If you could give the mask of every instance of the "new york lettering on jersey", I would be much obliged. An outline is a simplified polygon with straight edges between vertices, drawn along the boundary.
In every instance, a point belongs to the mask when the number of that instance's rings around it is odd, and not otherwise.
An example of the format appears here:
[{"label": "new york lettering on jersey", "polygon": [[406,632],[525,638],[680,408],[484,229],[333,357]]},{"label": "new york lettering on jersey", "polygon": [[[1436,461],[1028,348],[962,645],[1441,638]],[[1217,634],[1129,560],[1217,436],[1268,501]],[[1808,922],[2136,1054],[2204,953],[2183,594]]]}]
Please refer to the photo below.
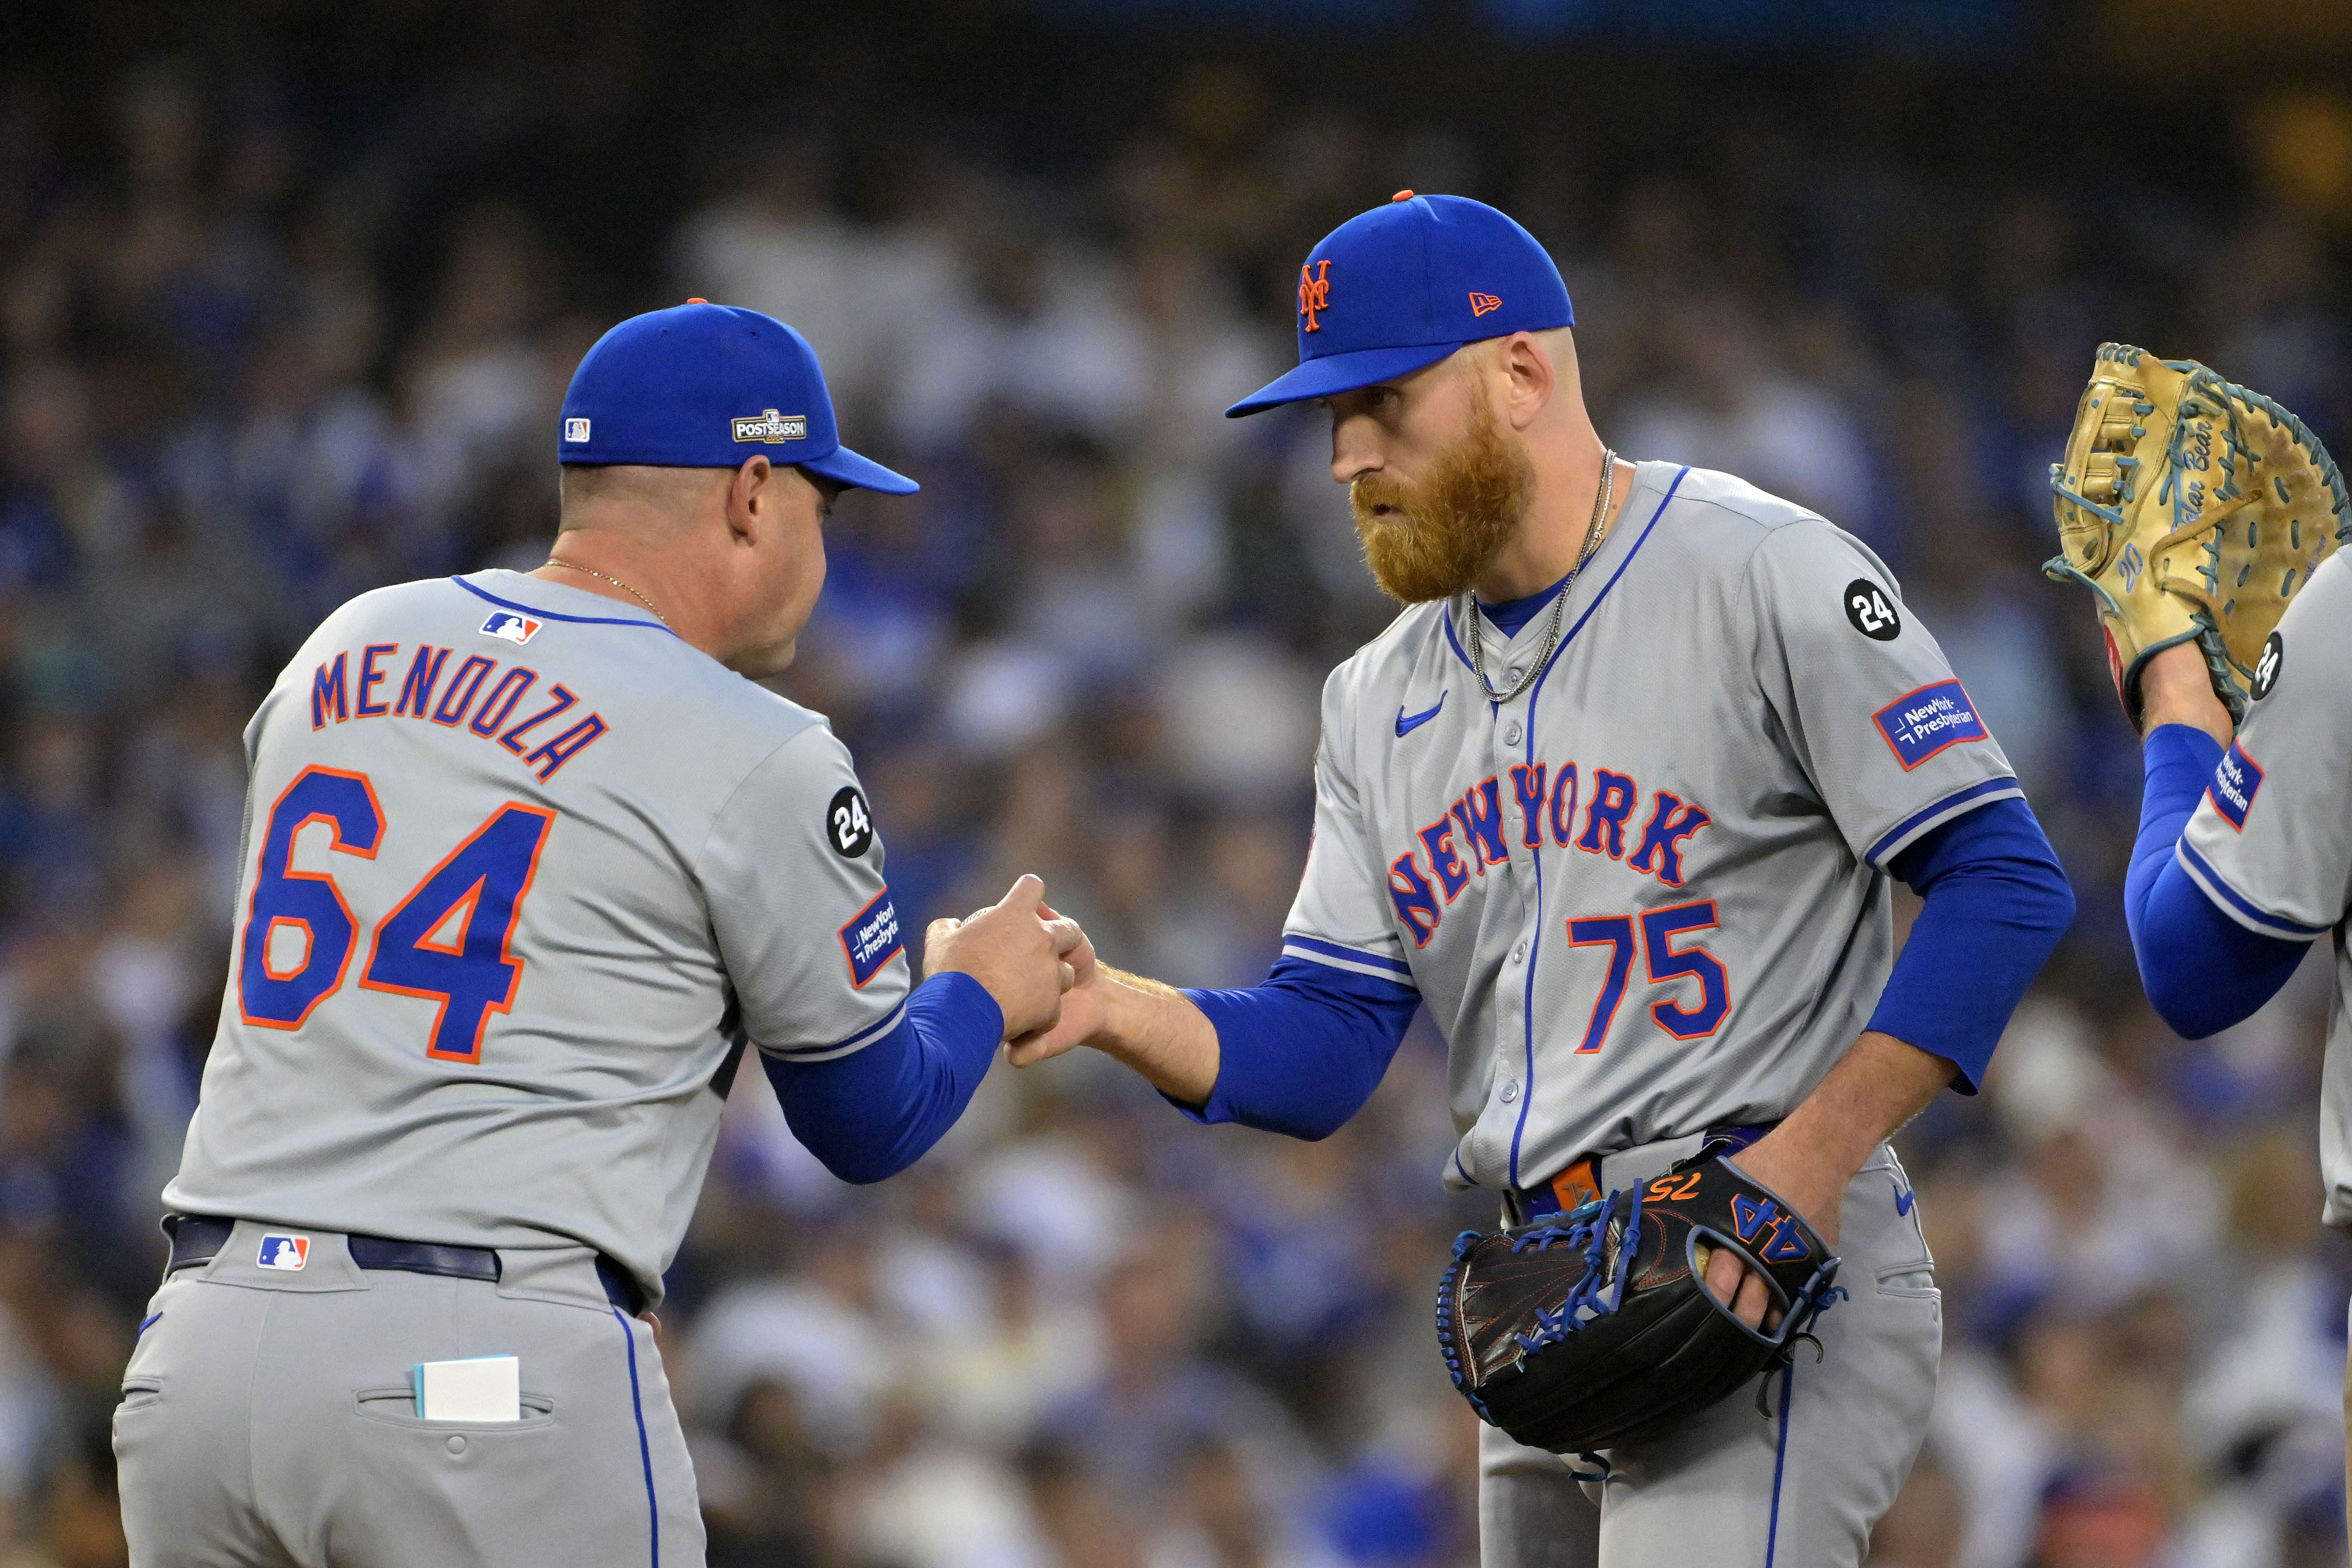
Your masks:
[{"label": "new york lettering on jersey", "polygon": [[[1596,765],[1581,772],[1578,763],[1537,762],[1509,766],[1512,811],[1507,823],[1499,781],[1491,777],[1468,789],[1436,819],[1414,834],[1415,846],[1397,857],[1389,866],[1388,890],[1399,921],[1416,946],[1425,946],[1443,921],[1445,909],[1486,868],[1509,864],[1511,834],[1529,851],[1549,847],[1608,857],[1675,889],[1684,886],[1684,847],[1713,820],[1703,807],[1663,788],[1646,802],[1633,775]],[[1629,825],[1646,809],[1646,822],[1629,837]],[[1591,795],[1580,800],[1581,779],[1592,780]],[[1580,801],[1583,827],[1576,828]]]},{"label": "new york lettering on jersey", "polygon": [[1784,1115],[1860,1033],[1890,971],[1894,948],[1885,863],[1921,834],[1975,805],[2021,793],[1989,730],[1927,632],[1903,610],[1890,574],[1860,543],[1798,508],[1723,474],[1644,463],[1605,542],[1569,592],[1559,647],[1537,679],[1509,701],[1482,693],[1464,638],[1485,636],[1486,661],[1508,680],[1537,638],[1505,637],[1462,601],[1414,606],[1335,673],[1326,689],[1316,834],[1285,952],[1415,988],[1446,1037],[1457,1143],[1447,1174],[1455,1184],[1518,1185],[1591,1152]]}]

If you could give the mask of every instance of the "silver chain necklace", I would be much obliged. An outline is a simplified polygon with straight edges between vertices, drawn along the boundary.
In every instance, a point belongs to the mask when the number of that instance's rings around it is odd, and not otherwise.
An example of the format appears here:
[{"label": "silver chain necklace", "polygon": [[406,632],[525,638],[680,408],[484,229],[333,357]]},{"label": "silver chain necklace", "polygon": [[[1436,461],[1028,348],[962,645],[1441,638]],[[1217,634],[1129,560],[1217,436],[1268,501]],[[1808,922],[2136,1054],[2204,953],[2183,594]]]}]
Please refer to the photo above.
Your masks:
[{"label": "silver chain necklace", "polygon": [[1596,492],[1595,508],[1576,561],[1555,595],[1547,632],[1540,647],[1508,690],[1497,692],[1487,680],[1484,661],[1484,616],[1475,593],[1470,596],[1471,622],[1471,650],[1474,671],[1491,703],[1513,701],[1541,673],[1559,641],[1569,590],[1599,545],[1612,499],[1616,458],[1613,449],[1604,449],[1601,482]]},{"label": "silver chain necklace", "polygon": [[670,624],[646,596],[634,587],[617,578],[578,563],[551,556],[544,564],[562,567],[590,575],[621,589],[638,600],[666,627]]}]

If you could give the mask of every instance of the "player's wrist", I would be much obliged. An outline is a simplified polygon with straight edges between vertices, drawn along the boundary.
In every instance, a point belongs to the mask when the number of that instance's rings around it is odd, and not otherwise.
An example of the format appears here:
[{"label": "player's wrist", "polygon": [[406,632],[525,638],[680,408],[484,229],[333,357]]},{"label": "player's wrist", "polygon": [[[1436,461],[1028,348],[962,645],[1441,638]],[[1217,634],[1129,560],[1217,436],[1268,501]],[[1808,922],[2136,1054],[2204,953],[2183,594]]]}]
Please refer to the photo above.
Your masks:
[{"label": "player's wrist", "polygon": [[2143,738],[2166,724],[2185,724],[2203,731],[2226,747],[2235,733],[2228,710],[2214,691],[2202,648],[2193,641],[2167,648],[2148,658],[2137,674],[2137,687],[2141,703]]},{"label": "player's wrist", "polygon": [[1155,999],[1154,982],[1097,963],[1097,982],[1102,993],[1101,1024],[1083,1044],[1133,1068],[1145,1068],[1150,1032],[1149,1024]]},{"label": "player's wrist", "polygon": [[1204,1103],[1215,1087],[1220,1057],[1213,1025],[1183,993],[1159,981],[1101,965],[1097,970],[1103,991],[1102,1026],[1085,1043],[1130,1068],[1161,1091],[1190,1104]]}]

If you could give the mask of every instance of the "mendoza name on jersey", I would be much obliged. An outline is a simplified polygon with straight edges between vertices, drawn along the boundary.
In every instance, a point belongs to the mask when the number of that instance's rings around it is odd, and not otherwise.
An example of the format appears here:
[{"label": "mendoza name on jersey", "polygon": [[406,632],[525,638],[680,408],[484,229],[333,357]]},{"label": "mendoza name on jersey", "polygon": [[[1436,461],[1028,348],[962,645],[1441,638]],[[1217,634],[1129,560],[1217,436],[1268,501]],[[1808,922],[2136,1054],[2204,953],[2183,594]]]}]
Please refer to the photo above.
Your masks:
[{"label": "mendoza name on jersey", "polygon": [[[1578,764],[1534,763],[1507,770],[1523,846],[1533,850],[1550,845],[1605,856],[1674,888],[1683,887],[1683,847],[1713,819],[1705,809],[1664,788],[1652,793],[1650,813],[1628,855],[1629,826],[1641,808],[1641,791],[1632,775],[1604,768],[1592,768],[1580,831],[1577,824],[1581,782]],[[1387,882],[1393,909],[1417,947],[1425,946],[1441,923],[1444,912],[1475,876],[1510,858],[1500,776],[1476,784],[1415,836],[1420,848],[1401,854],[1391,863]]]},{"label": "mendoza name on jersey", "polygon": [[316,668],[310,699],[312,730],[359,720],[387,718],[425,721],[496,742],[545,782],[607,731],[608,724],[594,711],[561,728],[551,728],[579,703],[577,696],[558,681],[543,694],[551,700],[520,713],[526,697],[540,678],[537,670],[480,654],[470,655],[447,671],[454,649],[423,643],[415,647],[394,700],[384,701],[378,689],[391,679],[403,645],[386,642],[339,652]]}]

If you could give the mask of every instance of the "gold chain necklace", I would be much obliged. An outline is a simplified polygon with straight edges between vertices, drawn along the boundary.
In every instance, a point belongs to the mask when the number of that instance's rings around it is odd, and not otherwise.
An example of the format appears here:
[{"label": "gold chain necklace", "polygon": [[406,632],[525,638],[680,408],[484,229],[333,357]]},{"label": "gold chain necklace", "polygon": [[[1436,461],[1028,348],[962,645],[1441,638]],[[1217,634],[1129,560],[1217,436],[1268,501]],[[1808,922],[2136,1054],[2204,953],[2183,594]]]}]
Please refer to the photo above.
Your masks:
[{"label": "gold chain necklace", "polygon": [[617,578],[592,568],[550,555],[545,564],[562,567],[590,575],[621,589],[636,599],[666,627],[670,625],[648,598],[636,589]]},{"label": "gold chain necklace", "polygon": [[1484,658],[1484,618],[1475,594],[1470,596],[1469,621],[1473,670],[1489,701],[1497,704],[1516,700],[1540,673],[1559,640],[1568,592],[1597,548],[1606,530],[1607,516],[1613,491],[1615,452],[1604,447],[1601,483],[1597,489],[1594,510],[1575,562],[1554,596],[1547,635],[1519,677],[1507,691],[1496,691],[1486,678]]}]

